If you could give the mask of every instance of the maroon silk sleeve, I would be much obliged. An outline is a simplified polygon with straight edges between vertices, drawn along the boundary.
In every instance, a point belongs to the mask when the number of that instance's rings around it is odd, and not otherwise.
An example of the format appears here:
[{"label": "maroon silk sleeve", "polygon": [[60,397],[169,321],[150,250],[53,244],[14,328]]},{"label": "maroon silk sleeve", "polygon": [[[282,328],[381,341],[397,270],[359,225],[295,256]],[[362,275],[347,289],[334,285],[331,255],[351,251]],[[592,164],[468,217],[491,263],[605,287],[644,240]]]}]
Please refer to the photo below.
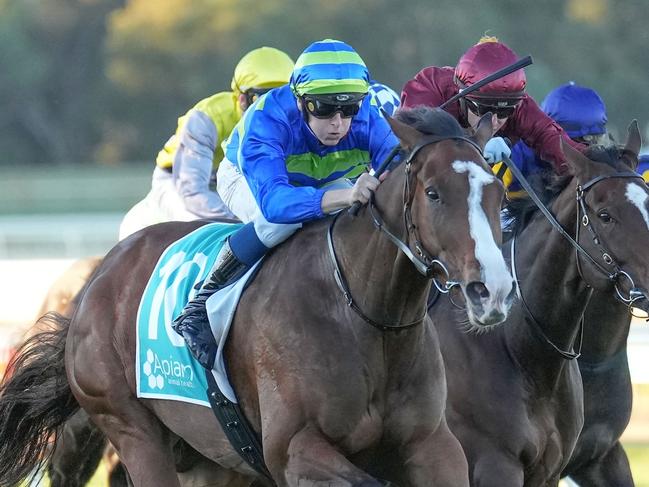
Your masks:
[{"label": "maroon silk sleeve", "polygon": [[[432,66],[423,69],[412,79],[405,83],[401,96],[401,106],[407,108],[411,108],[422,105],[433,107],[437,107],[457,93],[458,89],[453,81],[453,77],[454,69],[450,67],[436,67]],[[450,106],[444,109],[457,119],[459,118],[459,103],[455,102]]]},{"label": "maroon silk sleeve", "polygon": [[[561,138],[576,149],[583,151],[585,146],[571,140],[559,125],[546,115],[529,95],[525,94],[519,106],[497,135],[509,137],[514,143],[521,139],[536,152],[541,159],[551,162],[558,173],[564,173],[567,168],[565,157],[561,149]],[[454,70],[450,67],[435,67],[431,66],[423,69],[412,79],[405,84],[401,96],[401,107],[411,108],[421,105],[437,107],[457,93],[458,89],[453,80]],[[459,101],[444,109],[460,121],[460,114]]]},{"label": "maroon silk sleeve", "polygon": [[501,130],[501,134],[510,138],[514,142],[521,138],[542,159],[551,163],[557,173],[561,174],[565,172],[567,168],[566,160],[561,148],[561,138],[579,151],[583,151],[585,146],[571,140],[560,126],[542,111],[535,101],[526,94],[513,115]]}]

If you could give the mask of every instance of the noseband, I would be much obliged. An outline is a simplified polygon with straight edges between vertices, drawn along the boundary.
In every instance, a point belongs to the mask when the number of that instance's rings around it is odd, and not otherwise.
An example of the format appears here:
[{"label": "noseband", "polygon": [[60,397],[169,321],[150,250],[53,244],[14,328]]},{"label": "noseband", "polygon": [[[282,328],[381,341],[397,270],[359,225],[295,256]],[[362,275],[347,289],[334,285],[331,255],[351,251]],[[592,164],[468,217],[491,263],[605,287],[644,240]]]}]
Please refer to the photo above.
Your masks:
[{"label": "noseband", "polygon": [[[368,206],[375,227],[386,235],[391,242],[410,260],[418,271],[427,278],[432,279],[434,285],[441,293],[448,293],[452,287],[459,285],[457,281],[451,281],[447,267],[439,259],[431,257],[423,247],[418,237],[416,225],[412,224],[411,203],[414,196],[410,183],[412,163],[418,152],[426,146],[446,140],[461,140],[473,145],[482,155],[482,150],[473,140],[460,136],[441,136],[429,135],[421,138],[409,154],[404,163],[406,175],[403,192],[403,209],[404,223],[408,237],[412,237],[416,254],[410,249],[408,244],[398,237],[387,228],[375,204],[374,193],[371,194]],[[336,214],[328,228],[327,238],[329,254],[335,270],[334,274],[335,280],[349,307],[353,310],[366,322],[382,331],[391,330],[399,330],[414,327],[423,321],[427,312],[425,306],[423,316],[412,322],[404,324],[396,323],[382,323],[369,318],[354,301],[339,264],[333,242],[333,228],[342,211]],[[432,277],[436,268],[440,269],[445,278],[444,284]]]}]

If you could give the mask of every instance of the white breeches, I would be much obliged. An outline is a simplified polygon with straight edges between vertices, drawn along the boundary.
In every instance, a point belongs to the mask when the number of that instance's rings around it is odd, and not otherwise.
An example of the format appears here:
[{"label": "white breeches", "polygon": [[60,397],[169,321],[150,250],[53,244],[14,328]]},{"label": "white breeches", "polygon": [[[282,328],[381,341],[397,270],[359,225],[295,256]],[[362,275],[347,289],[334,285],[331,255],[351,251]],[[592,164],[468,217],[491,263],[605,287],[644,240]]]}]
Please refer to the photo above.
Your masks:
[{"label": "white breeches", "polygon": [[253,222],[257,235],[262,243],[268,248],[272,248],[285,240],[301,227],[302,223],[292,224],[281,224],[271,223],[266,220],[258,206],[253,194],[244,176],[234,164],[230,163],[227,159],[223,159],[219,166],[217,173],[217,191],[226,205],[235,216],[245,223]]},{"label": "white breeches", "polygon": [[[286,224],[270,223],[265,219],[245,178],[239,168],[225,158],[219,166],[217,174],[217,191],[227,206],[234,214],[238,218],[245,223],[253,222],[258,237],[266,247],[271,248],[285,240],[302,226],[302,223]],[[346,178],[329,183],[326,187],[349,188],[351,184]]]},{"label": "white breeches", "polygon": [[[127,212],[120,226],[119,239],[122,240],[132,234],[150,225],[170,221],[193,221],[202,217],[187,210],[182,198],[177,190],[171,173],[156,167],[153,174],[151,189],[144,199],[137,203]],[[224,215],[229,214],[224,204],[223,211]]]}]

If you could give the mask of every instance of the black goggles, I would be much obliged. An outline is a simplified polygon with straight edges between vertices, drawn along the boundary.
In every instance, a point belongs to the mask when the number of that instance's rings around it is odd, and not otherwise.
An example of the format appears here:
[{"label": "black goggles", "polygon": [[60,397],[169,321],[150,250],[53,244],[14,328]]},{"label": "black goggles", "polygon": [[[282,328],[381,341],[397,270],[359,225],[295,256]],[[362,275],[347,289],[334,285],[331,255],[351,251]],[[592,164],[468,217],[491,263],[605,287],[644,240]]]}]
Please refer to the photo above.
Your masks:
[{"label": "black goggles", "polygon": [[465,102],[467,107],[471,112],[480,117],[490,112],[495,115],[500,119],[504,119],[513,115],[518,105],[518,101],[512,104],[509,103],[501,105],[482,104],[470,99],[465,98]]},{"label": "black goggles", "polygon": [[256,101],[264,94],[268,92],[272,88],[260,89],[254,89],[252,88],[248,90],[243,94],[247,97],[246,98],[248,105],[251,105]]},{"label": "black goggles", "polygon": [[303,105],[310,114],[319,119],[328,119],[333,117],[338,111],[343,118],[349,118],[358,114],[361,106],[362,100],[344,104],[338,103],[336,104],[327,102],[314,97],[302,96]]}]

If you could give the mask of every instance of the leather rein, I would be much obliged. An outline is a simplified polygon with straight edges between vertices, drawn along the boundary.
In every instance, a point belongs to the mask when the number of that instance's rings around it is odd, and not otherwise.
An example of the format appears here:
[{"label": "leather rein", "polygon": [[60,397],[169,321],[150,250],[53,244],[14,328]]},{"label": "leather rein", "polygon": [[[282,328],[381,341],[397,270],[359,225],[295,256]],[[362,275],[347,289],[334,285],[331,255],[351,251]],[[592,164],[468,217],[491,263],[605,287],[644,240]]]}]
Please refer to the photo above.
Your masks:
[{"label": "leather rein", "polygon": [[[368,205],[374,226],[381,232],[411,261],[419,273],[432,281],[436,288],[442,293],[447,294],[452,287],[459,285],[457,281],[451,281],[447,267],[439,259],[431,257],[420,242],[416,226],[412,223],[411,208],[411,203],[414,197],[410,181],[412,174],[412,163],[417,154],[426,146],[446,140],[452,139],[464,141],[475,147],[481,155],[483,151],[475,142],[468,138],[460,136],[442,136],[428,135],[421,138],[411,151],[403,163],[406,175],[404,183],[403,196],[403,210],[404,224],[408,241],[412,239],[415,249],[415,253],[411,250],[410,246],[387,228],[375,204],[374,192],[371,195]],[[409,323],[389,323],[376,321],[365,314],[354,300],[339,263],[333,241],[333,232],[336,221],[343,212],[339,211],[332,220],[328,228],[327,237],[329,254],[334,268],[334,278],[349,307],[368,324],[382,331],[397,331],[414,327],[423,322],[428,312],[425,305],[423,315],[419,318]],[[446,277],[443,284],[432,276],[437,266]],[[392,158],[397,154],[393,153]]]},{"label": "leather rein", "polygon": [[[610,179],[623,178],[638,178],[642,180],[641,176],[633,172],[618,172],[611,174],[598,176],[584,184],[578,184],[576,188],[577,211],[576,226],[576,238],[572,238],[537,195],[520,170],[509,158],[505,158],[504,162],[541,212],[552,226],[556,230],[575,248],[577,271],[589,289],[588,301],[594,289],[587,282],[581,269],[580,258],[586,259],[602,274],[610,281],[614,283],[617,298],[627,305],[630,309],[635,302],[641,299],[645,299],[644,293],[637,287],[629,274],[622,269],[602,244],[600,239],[588,216],[588,207],[585,201],[585,194],[599,182]],[[518,294],[527,314],[547,343],[566,360],[573,360],[580,357],[583,343],[584,321],[584,314],[580,317],[579,332],[579,343],[577,351],[568,351],[562,350],[547,337],[538,321],[532,314],[518,285]],[[579,243],[581,225],[587,228],[605,264],[612,267],[612,273],[591,256]],[[631,287],[628,297],[623,296],[618,287],[621,277],[629,280]],[[511,246],[512,271],[515,281],[518,282],[515,267],[515,246],[516,236],[513,236]]]}]

